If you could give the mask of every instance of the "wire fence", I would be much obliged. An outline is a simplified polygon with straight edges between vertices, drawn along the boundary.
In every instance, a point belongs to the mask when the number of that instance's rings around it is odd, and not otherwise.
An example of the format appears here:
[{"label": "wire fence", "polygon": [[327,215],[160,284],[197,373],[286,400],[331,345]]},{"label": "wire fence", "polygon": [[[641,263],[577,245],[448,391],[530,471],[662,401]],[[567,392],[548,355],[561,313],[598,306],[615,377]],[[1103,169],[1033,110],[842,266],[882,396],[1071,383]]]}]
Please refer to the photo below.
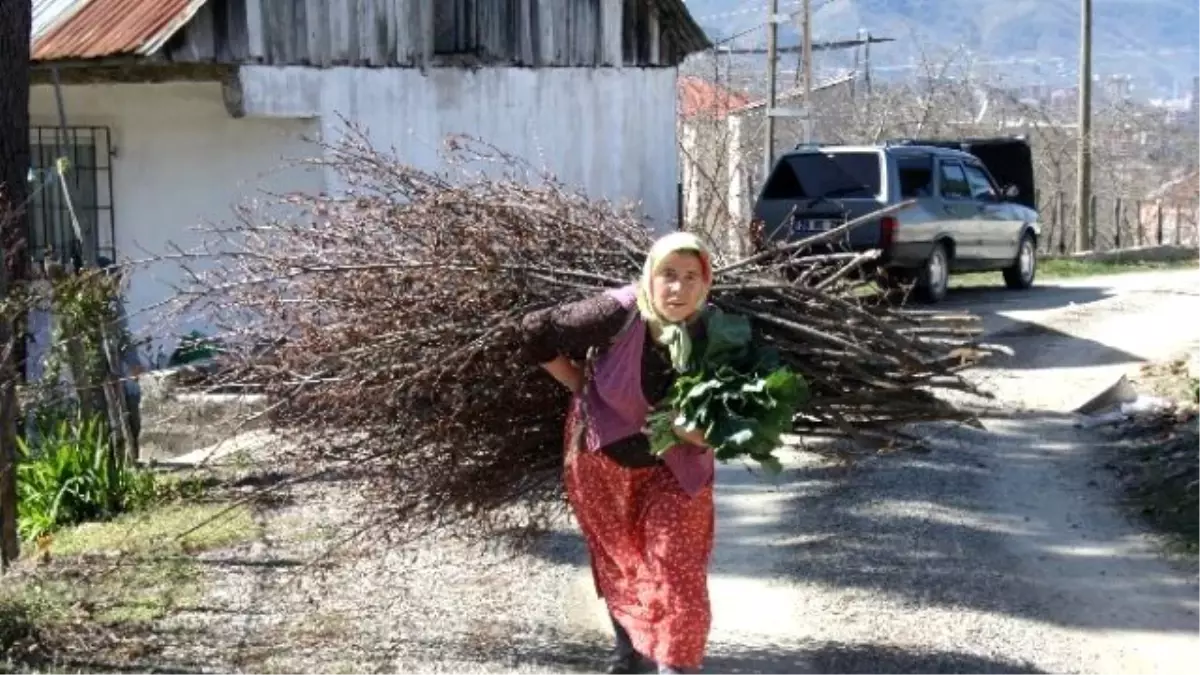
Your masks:
[{"label": "wire fence", "polygon": [[[1199,201],[1153,200],[1097,195],[1092,195],[1088,205],[1086,218],[1092,250],[1101,251],[1143,246],[1168,244],[1194,246],[1199,244],[1197,225],[1200,208]],[[1078,209],[1073,195],[1065,192],[1054,192],[1041,204],[1040,213],[1044,229],[1041,248],[1048,253],[1070,254],[1079,252],[1077,235]]]}]

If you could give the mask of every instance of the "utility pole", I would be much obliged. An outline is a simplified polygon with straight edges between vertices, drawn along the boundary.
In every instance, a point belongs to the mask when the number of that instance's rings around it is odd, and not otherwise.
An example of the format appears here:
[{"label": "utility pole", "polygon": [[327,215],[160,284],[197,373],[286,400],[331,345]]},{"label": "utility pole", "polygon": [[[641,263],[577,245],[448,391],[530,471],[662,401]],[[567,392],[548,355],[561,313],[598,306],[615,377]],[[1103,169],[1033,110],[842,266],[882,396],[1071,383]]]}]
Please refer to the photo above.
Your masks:
[{"label": "utility pole", "polygon": [[1090,148],[1092,141],[1091,136],[1092,34],[1092,0],[1080,0],[1080,51],[1078,83],[1079,94],[1078,107],[1078,152],[1076,211],[1076,247],[1079,252],[1092,249],[1090,226],[1091,158]]},{"label": "utility pole", "polygon": [[870,47],[872,41],[872,37],[869,31],[866,34],[866,40],[864,46],[864,83],[869,105],[872,92],[871,83],[871,70]]},{"label": "utility pole", "polygon": [[805,92],[804,100],[806,111],[811,111],[811,99],[813,87],[812,62],[811,2],[811,0],[803,0],[803,13],[804,17],[803,28],[803,49]]},{"label": "utility pole", "polygon": [[774,117],[777,93],[777,59],[778,17],[779,0],[771,0],[769,5],[767,45],[767,94],[765,126],[764,170],[763,177],[764,183],[773,168],[774,158],[775,122]]}]

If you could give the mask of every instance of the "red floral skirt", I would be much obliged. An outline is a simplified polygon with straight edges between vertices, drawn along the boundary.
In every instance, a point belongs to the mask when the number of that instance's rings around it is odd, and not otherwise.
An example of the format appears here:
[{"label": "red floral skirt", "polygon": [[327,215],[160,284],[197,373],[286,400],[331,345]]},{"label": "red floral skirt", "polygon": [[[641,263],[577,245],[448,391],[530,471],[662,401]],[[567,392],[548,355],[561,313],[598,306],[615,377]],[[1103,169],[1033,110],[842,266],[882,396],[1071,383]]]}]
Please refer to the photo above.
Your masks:
[{"label": "red floral skirt", "polygon": [[714,537],[713,488],[711,484],[693,498],[683,491],[666,465],[646,468],[625,468],[600,452],[571,449],[569,441],[578,418],[574,410],[567,420],[565,474],[567,495],[588,547],[597,593],[604,599],[613,618],[627,630],[637,651],[660,664],[692,669],[700,667],[706,648],[712,618],[706,578]]}]

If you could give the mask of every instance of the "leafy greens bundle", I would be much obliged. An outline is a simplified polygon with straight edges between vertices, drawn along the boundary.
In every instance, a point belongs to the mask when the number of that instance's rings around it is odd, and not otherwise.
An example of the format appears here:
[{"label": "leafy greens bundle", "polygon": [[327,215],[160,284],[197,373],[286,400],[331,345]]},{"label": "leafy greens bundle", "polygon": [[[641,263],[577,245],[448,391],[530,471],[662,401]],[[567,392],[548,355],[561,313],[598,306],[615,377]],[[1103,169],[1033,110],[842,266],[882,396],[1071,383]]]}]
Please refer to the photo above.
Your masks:
[{"label": "leafy greens bundle", "polygon": [[680,442],[673,429],[677,426],[689,431],[700,430],[714,450],[716,459],[725,462],[738,457],[748,457],[757,461],[769,472],[778,473],[782,467],[773,452],[780,442],[781,435],[791,430],[793,417],[798,407],[808,400],[809,392],[805,380],[782,364],[779,354],[773,348],[755,345],[748,318],[711,308],[705,313],[706,335],[697,345],[687,370],[679,374],[667,395],[649,415],[648,430],[652,453],[660,455]]}]

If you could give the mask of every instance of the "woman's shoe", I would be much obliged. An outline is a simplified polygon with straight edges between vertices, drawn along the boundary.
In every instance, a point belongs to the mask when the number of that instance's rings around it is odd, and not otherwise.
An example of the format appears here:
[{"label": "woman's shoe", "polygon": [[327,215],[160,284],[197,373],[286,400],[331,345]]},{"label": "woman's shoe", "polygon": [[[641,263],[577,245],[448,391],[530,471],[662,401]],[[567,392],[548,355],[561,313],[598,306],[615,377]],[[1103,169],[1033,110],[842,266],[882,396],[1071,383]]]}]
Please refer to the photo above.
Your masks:
[{"label": "woman's shoe", "polygon": [[650,673],[654,672],[654,664],[635,650],[628,632],[614,619],[612,619],[615,636],[615,647],[606,672],[615,675],[629,675]]},{"label": "woman's shoe", "polygon": [[614,656],[605,672],[614,675],[642,675],[654,672],[654,664],[643,657],[639,654],[635,653],[631,655],[614,655]]}]

